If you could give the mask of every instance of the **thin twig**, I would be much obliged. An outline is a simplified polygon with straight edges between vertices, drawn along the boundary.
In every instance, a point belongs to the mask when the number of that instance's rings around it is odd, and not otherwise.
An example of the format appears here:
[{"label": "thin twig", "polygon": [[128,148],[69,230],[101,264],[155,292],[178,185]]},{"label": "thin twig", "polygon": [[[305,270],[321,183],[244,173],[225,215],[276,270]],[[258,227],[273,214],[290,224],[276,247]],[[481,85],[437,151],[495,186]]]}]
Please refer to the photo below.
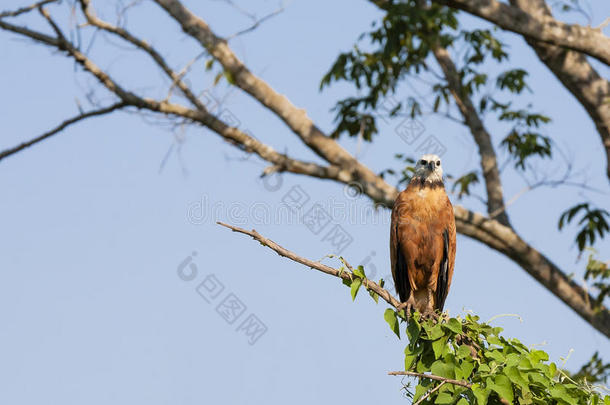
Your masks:
[{"label": "thin twig", "polygon": [[259,27],[262,23],[271,18],[283,12],[284,10],[284,6],[281,6],[280,8],[272,12],[258,20],[257,20],[249,27],[227,37],[226,40],[228,41],[235,38],[236,37],[245,34],[254,30]]},{"label": "thin twig", "polygon": [[431,395],[435,392],[439,390],[447,381],[442,381],[440,384],[431,390],[430,390],[417,401],[418,402],[413,403],[413,405],[419,405]]},{"label": "thin twig", "polygon": [[124,107],[128,104],[120,102],[110,106],[85,113],[76,116],[64,121],[59,125],[51,130],[41,135],[26,142],[20,144],[14,147],[0,152],[0,160],[23,150],[48,138],[58,133],[69,126],[84,119],[109,113]]},{"label": "thin twig", "polygon": [[390,375],[394,375],[396,376],[403,375],[416,377],[429,379],[443,382],[468,388],[471,388],[472,385],[466,381],[460,380],[451,379],[431,374],[427,374],[415,372],[407,371],[392,371],[387,373]]},{"label": "thin twig", "polygon": [[13,11],[6,11],[0,12],[0,18],[9,17],[15,17],[20,15],[21,14],[26,13],[35,9],[43,6],[50,3],[56,2],[59,0],[45,0],[38,2],[26,7],[23,7]]}]

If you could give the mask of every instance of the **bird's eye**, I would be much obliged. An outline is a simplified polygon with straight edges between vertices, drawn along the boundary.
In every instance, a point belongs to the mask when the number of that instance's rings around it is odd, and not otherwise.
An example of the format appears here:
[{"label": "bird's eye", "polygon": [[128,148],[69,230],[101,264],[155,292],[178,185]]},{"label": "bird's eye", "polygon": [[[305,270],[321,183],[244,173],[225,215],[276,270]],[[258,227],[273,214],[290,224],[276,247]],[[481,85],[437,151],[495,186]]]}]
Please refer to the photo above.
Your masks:
[{"label": "bird's eye", "polygon": [[441,163],[440,160],[437,160],[436,163],[437,166],[440,166]]},{"label": "bird's eye", "polygon": [[425,165],[427,164],[426,160],[420,160],[420,164]]}]

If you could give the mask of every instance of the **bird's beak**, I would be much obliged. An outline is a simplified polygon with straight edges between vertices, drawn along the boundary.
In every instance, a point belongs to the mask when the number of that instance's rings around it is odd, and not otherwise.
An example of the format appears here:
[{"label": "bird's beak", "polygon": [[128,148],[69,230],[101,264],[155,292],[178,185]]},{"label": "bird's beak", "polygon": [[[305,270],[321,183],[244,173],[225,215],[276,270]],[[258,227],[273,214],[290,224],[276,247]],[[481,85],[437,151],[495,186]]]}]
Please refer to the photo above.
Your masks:
[{"label": "bird's beak", "polygon": [[434,171],[435,167],[435,163],[434,161],[430,161],[428,164],[428,168],[430,171]]}]

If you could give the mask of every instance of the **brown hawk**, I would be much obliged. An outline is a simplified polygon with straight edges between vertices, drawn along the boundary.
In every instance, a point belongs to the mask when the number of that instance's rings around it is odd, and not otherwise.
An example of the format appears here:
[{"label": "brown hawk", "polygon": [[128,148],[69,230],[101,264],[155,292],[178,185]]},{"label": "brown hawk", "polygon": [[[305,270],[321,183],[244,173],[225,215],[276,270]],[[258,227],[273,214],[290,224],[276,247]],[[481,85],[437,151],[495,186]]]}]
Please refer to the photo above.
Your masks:
[{"label": "brown hawk", "polygon": [[425,154],[416,164],[414,174],[407,188],[399,194],[395,201],[391,216],[390,245],[390,255],[393,280],[403,308],[407,308],[407,315],[415,309],[426,316],[432,315],[436,310],[442,311],[451,283],[454,268],[456,249],[456,230],[453,209],[444,187],[440,157],[432,154]]}]

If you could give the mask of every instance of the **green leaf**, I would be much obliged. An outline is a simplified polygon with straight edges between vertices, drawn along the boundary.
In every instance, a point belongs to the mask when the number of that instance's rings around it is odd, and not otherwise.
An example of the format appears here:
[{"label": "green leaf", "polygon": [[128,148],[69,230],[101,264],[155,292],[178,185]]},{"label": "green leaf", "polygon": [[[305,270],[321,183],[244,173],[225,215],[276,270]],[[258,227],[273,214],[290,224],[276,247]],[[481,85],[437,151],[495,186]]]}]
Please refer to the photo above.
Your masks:
[{"label": "green leaf", "polygon": [[396,312],[393,309],[389,308],[384,312],[384,318],[390,327],[391,330],[396,334],[398,338],[400,338],[399,323]]},{"label": "green leaf", "polygon": [[468,379],[472,373],[473,370],[475,365],[474,362],[464,360],[461,364],[460,367],[462,373],[463,379]]},{"label": "green leaf", "polygon": [[351,295],[353,302],[355,299],[357,294],[360,287],[362,283],[362,280],[359,278],[357,278],[353,280],[351,286]]},{"label": "green leaf", "polygon": [[434,402],[435,404],[439,404],[444,405],[451,404],[454,402],[453,395],[447,392],[441,392],[436,398]]},{"label": "green leaf", "polygon": [[501,346],[502,344],[501,340],[496,336],[491,336],[487,339],[488,343],[497,345]]},{"label": "green leaf", "polygon": [[435,340],[439,338],[444,335],[441,324],[437,324],[432,326],[428,320],[427,322],[423,323],[423,327],[427,334],[426,340]]},{"label": "green leaf", "polygon": [[455,378],[454,365],[447,364],[442,360],[437,360],[432,364],[431,369],[432,374],[443,377],[448,378]]},{"label": "green leaf", "polygon": [[354,268],[353,273],[360,278],[362,278],[362,279],[366,278],[364,269],[362,265],[360,265],[355,269]]},{"label": "green leaf", "polygon": [[407,329],[407,335],[409,339],[410,342],[416,342],[419,337],[421,331],[421,327],[418,321],[415,317],[411,317],[408,324]]},{"label": "green leaf", "polygon": [[481,387],[481,385],[477,383],[472,385],[471,388],[472,391],[475,396],[478,405],[485,405],[487,404],[487,400],[490,393],[490,390],[486,388]]},{"label": "green leaf", "polygon": [[375,303],[379,303],[378,302],[379,297],[378,294],[371,290],[368,290],[369,294],[375,302]]},{"label": "green leaf", "polygon": [[456,353],[457,358],[460,359],[466,358],[471,356],[471,352],[470,348],[467,345],[461,344]]},{"label": "green leaf", "polygon": [[409,370],[412,369],[413,365],[417,359],[423,351],[424,347],[421,345],[416,346],[412,351],[410,348],[411,345],[408,345],[405,349],[405,370]]},{"label": "green leaf", "polygon": [[555,363],[550,363],[549,368],[549,378],[553,378],[555,375],[557,371],[557,368]]},{"label": "green leaf", "polygon": [[421,384],[418,384],[415,389],[415,392],[413,398],[413,402],[417,401],[422,396],[428,391],[428,388]]},{"label": "green leaf", "polygon": [[549,358],[547,353],[541,350],[532,350],[530,356],[531,359],[536,363],[543,361],[548,361]]},{"label": "green leaf", "polygon": [[529,392],[529,383],[519,370],[515,366],[505,367],[503,371],[505,375],[509,378],[511,382],[520,386],[523,392]]},{"label": "green leaf", "polygon": [[504,363],[505,359],[504,355],[498,350],[492,350],[485,353],[485,355],[486,357],[494,360],[498,362],[499,363]]},{"label": "green leaf", "polygon": [[443,337],[441,338],[436,340],[432,342],[432,346],[435,356],[436,360],[442,357],[446,352],[448,348],[447,341],[448,341],[448,337]]},{"label": "green leaf", "polygon": [[235,85],[235,80],[232,74],[229,70],[224,70],[223,74],[227,80],[228,83],[232,85]]},{"label": "green leaf", "polygon": [[442,325],[446,327],[446,328],[457,334],[462,333],[462,325],[460,321],[454,318],[452,318],[445,324]]},{"label": "green leaf", "polygon": [[491,389],[497,393],[501,398],[505,399],[511,403],[514,398],[512,385],[508,377],[504,375],[497,375],[493,380],[493,384],[489,384]]}]

